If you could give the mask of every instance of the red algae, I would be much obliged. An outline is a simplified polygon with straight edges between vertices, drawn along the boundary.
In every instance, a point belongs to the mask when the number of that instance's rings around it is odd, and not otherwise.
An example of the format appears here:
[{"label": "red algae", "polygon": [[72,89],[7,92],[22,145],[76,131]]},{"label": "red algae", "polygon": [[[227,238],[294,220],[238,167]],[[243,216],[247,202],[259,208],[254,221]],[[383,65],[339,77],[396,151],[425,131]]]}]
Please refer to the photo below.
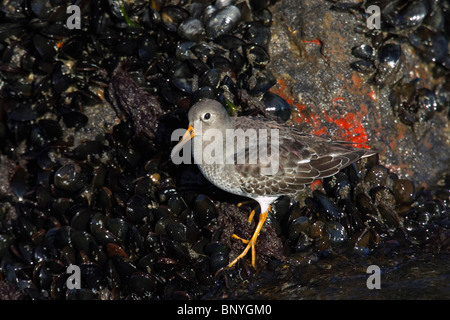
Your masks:
[{"label": "red algae", "polygon": [[[286,84],[284,79],[278,79],[278,85],[276,88],[272,88],[271,92],[278,94],[297,109],[299,116],[292,119],[295,123],[307,123],[311,128],[311,133],[320,136],[324,136],[329,135],[329,128],[323,123],[325,121],[330,124],[336,125],[338,129],[334,134],[334,138],[356,144],[357,147],[370,148],[368,145],[368,137],[363,122],[367,113],[367,106],[362,105],[359,112],[352,113],[348,112],[343,115],[339,114],[328,114],[328,112],[324,110],[322,114],[311,114],[307,105],[300,103],[294,103],[294,99],[289,95]],[[345,103],[345,99],[339,96],[332,99],[331,104],[334,108],[339,104]],[[362,81],[358,76],[358,79],[352,79],[355,86],[358,86],[358,81]]]}]

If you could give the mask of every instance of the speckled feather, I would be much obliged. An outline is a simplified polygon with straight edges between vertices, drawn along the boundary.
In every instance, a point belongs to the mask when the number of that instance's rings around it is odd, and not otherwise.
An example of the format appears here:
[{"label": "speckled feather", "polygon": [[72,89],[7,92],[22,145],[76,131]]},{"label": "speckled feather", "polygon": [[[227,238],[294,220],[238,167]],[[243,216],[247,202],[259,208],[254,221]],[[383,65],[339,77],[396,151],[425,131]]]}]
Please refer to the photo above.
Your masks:
[{"label": "speckled feather", "polygon": [[[199,165],[200,170],[209,181],[226,191],[255,199],[259,197],[275,198],[282,195],[293,195],[315,180],[333,175],[343,168],[360,159],[377,153],[371,150],[354,148],[345,142],[334,142],[329,139],[308,135],[295,129],[264,118],[246,117],[235,117],[229,118],[225,110],[217,101],[205,100],[193,107],[189,113],[189,119],[192,123],[206,113],[216,114],[222,120],[210,127],[225,130],[225,126],[237,129],[268,129],[267,150],[270,151],[270,129],[279,129],[279,148],[278,169],[275,174],[267,174],[269,165],[264,165],[258,161],[256,164],[249,164],[249,155],[258,148],[258,141],[247,141],[244,150],[235,150],[233,157],[235,164],[203,164]],[[236,164],[237,154],[245,153],[245,164]],[[203,132],[209,128],[208,123],[204,123],[202,128]]]},{"label": "speckled feather", "polygon": [[[331,176],[361,158],[376,154],[371,150],[353,148],[346,142],[334,142],[329,139],[307,135],[291,127],[287,127],[273,121],[266,120],[262,118],[238,117],[232,119],[235,128],[248,129],[246,128],[258,128],[279,129],[279,164],[278,171],[273,175],[264,174],[262,163],[252,164],[237,164],[235,168],[241,190],[248,195],[268,196],[293,195],[315,180]],[[258,146],[255,142],[246,149],[246,154],[251,149]],[[270,139],[268,139],[268,150],[270,150]]]}]

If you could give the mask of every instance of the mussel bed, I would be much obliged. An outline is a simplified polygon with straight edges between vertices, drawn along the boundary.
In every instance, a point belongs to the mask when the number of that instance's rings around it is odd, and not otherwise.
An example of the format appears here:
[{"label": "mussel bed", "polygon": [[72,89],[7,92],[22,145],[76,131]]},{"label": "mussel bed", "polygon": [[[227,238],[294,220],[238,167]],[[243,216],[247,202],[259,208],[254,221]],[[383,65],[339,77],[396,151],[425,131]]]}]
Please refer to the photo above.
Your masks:
[{"label": "mussel bed", "polygon": [[[187,109],[201,98],[213,98],[223,103],[233,115],[260,115],[286,122],[291,117],[291,107],[281,96],[269,91],[277,81],[268,67],[273,0],[195,2],[154,0],[149,2],[103,1],[81,2],[81,30],[65,28],[67,1],[10,0],[0,6],[0,299],[203,299],[224,297],[243,281],[258,281],[261,271],[275,274],[281,270],[300,270],[320,261],[347,256],[370,257],[392,257],[420,252],[437,253],[449,251],[450,176],[445,176],[440,187],[430,190],[393,173],[375,157],[354,164],[295,199],[283,197],[277,200],[257,243],[257,272],[245,260],[232,270],[225,267],[243,248],[242,243],[231,238],[233,233],[249,238],[255,225],[246,222],[253,205],[236,207],[240,199],[209,185],[193,165],[176,166],[169,160],[171,131],[187,126]],[[428,120],[448,102],[447,82],[433,90],[397,83],[393,102],[402,122],[410,125]],[[411,15],[409,11],[398,12],[392,5],[386,5],[392,34],[410,38],[419,51],[429,58],[430,49],[441,68],[448,68],[448,56],[434,47],[420,47],[425,35],[436,38],[432,44],[441,45],[443,27],[430,19],[412,18],[402,23],[397,15]],[[400,48],[388,40],[376,50],[367,46],[355,48],[353,54],[365,61],[348,67],[375,69],[372,80],[380,86],[390,84],[388,75],[396,66]],[[68,265],[80,266],[82,289],[67,289]],[[423,19],[434,34],[417,29]],[[442,6],[432,9],[447,14],[444,20],[448,25],[448,7]],[[349,10],[336,3],[338,10]]]}]

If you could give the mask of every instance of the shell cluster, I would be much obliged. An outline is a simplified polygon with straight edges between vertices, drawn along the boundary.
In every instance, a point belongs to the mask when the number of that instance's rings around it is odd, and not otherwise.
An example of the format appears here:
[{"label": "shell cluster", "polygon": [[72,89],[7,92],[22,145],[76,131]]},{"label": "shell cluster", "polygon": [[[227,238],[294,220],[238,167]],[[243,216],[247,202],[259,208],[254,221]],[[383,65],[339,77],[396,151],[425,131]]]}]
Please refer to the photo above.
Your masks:
[{"label": "shell cluster", "polygon": [[[149,2],[103,1],[81,2],[81,29],[66,28],[68,1],[10,0],[0,5],[0,298],[19,299],[194,299],[213,297],[215,293],[240,281],[240,271],[223,269],[241,249],[241,242],[229,240],[232,233],[244,234],[253,232],[246,219],[247,209],[236,207],[229,197],[207,185],[195,168],[172,165],[169,160],[170,132],[186,125],[186,110],[201,98],[214,98],[226,105],[231,114],[259,114],[285,121],[290,117],[290,107],[283,98],[268,90],[277,82],[268,68],[271,16],[269,0],[195,2],[153,0]],[[347,251],[369,254],[378,250],[394,252],[419,248],[448,249],[450,180],[446,180],[438,191],[432,193],[392,174],[374,160],[350,168],[324,181],[323,188],[297,201],[283,197],[275,203],[273,216],[261,234],[257,260],[261,268],[273,259],[285,263],[289,257],[296,261]],[[71,264],[81,267],[81,289],[68,289],[66,268]],[[398,55],[398,48],[384,45],[387,64]],[[428,92],[420,92],[421,100],[426,105]],[[211,197],[226,200],[219,204],[212,201]]]},{"label": "shell cluster", "polygon": [[298,202],[291,206],[286,216],[281,219],[287,231],[287,241],[291,254],[300,262],[314,260],[324,254],[350,252],[366,255],[375,252],[390,256],[411,250],[424,250],[432,252],[448,251],[449,239],[449,218],[448,195],[445,187],[434,195],[430,192],[415,185],[413,181],[400,178],[372,158],[364,164],[352,165],[332,177],[324,179],[323,188],[314,190],[312,196],[306,198],[303,206]]},{"label": "shell cluster", "polygon": [[[351,63],[351,67],[357,71],[370,76],[373,82],[379,86],[394,87],[390,96],[390,101],[393,109],[401,122],[409,126],[416,127],[430,120],[436,112],[445,112],[450,120],[450,86],[449,82],[450,58],[449,46],[450,36],[450,7],[447,1],[435,1],[419,0],[413,1],[398,0],[394,1],[367,1],[364,5],[366,9],[375,4],[380,8],[380,29],[364,30],[371,43],[366,43],[352,48],[352,52],[357,60]],[[401,73],[401,66],[406,63],[415,64],[411,57],[419,55],[423,62],[428,63],[435,81],[418,76],[412,80]],[[360,4],[355,3],[350,9],[355,10],[360,9]],[[339,8],[339,2],[335,5]]]}]

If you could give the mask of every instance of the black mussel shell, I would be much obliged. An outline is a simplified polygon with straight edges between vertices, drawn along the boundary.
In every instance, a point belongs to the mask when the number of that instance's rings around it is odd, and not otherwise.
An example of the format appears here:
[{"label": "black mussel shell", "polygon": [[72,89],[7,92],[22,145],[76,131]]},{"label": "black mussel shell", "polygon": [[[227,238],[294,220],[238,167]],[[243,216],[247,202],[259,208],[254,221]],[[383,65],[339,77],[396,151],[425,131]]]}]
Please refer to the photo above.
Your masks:
[{"label": "black mussel shell", "polygon": [[84,114],[80,112],[76,111],[71,111],[66,113],[62,116],[64,124],[69,128],[75,128],[75,130],[78,130],[84,127],[85,127],[88,122],[88,117]]},{"label": "black mussel shell", "polygon": [[69,164],[60,167],[55,173],[54,178],[54,183],[56,187],[62,190],[70,192],[76,192],[80,190],[84,186],[88,180],[87,175],[82,171],[81,167],[76,164]]},{"label": "black mussel shell", "polygon": [[210,17],[206,23],[206,32],[208,37],[213,39],[221,35],[229,33],[236,27],[239,22],[241,18],[241,13],[238,7],[231,5],[222,8],[213,12]]},{"label": "black mussel shell", "polygon": [[369,45],[365,44],[361,44],[363,45],[356,46],[352,48],[352,54],[356,57],[363,59],[372,59],[375,53],[374,48]]},{"label": "black mussel shell", "polygon": [[183,21],[189,17],[189,12],[185,9],[179,6],[171,5],[163,7],[159,12],[161,17],[162,22],[169,32],[177,32],[177,30],[179,26]]},{"label": "black mussel shell", "polygon": [[251,44],[253,45],[245,45],[244,49],[248,63],[252,66],[258,68],[263,68],[267,66],[270,61],[270,57],[268,53],[264,47]]},{"label": "black mussel shell", "polygon": [[245,45],[245,42],[241,39],[233,35],[228,34],[224,34],[219,36],[215,38],[214,42],[218,44],[224,48],[228,50],[235,49],[237,49]]},{"label": "black mussel shell", "polygon": [[395,67],[400,59],[402,53],[401,46],[398,44],[386,44],[380,49],[379,54],[379,62],[382,64],[386,64],[391,68]]},{"label": "black mussel shell", "polygon": [[158,46],[154,38],[149,35],[144,35],[139,39],[138,50],[138,54],[141,60],[148,63],[153,60],[157,58],[158,52]]},{"label": "black mussel shell", "polygon": [[265,48],[267,48],[270,42],[271,36],[270,28],[262,23],[257,22],[253,22],[248,24],[243,35],[244,40],[245,40],[253,44],[262,46]]},{"label": "black mussel shell", "polygon": [[198,42],[202,40],[206,37],[206,32],[201,21],[195,18],[189,18],[185,20],[178,26],[178,32],[179,36],[187,40],[191,41]]},{"label": "black mussel shell", "polygon": [[194,205],[194,216],[196,220],[200,226],[205,226],[212,222],[212,221],[218,217],[217,209],[213,202],[209,198],[204,195],[198,195],[195,200]]},{"label": "black mussel shell", "polygon": [[428,2],[419,0],[411,1],[398,0],[396,1],[392,1],[387,4],[383,10],[382,15],[383,19],[391,25],[400,29],[411,28],[420,25],[427,15],[429,11],[429,6]]},{"label": "black mussel shell", "polygon": [[154,277],[149,274],[141,272],[137,272],[132,274],[129,278],[128,283],[128,289],[130,294],[135,295],[140,298],[147,298],[147,299],[151,298],[156,291],[158,287],[158,283]]},{"label": "black mussel shell", "polygon": [[438,106],[437,99],[435,94],[432,90],[425,88],[420,88],[417,93],[416,100],[418,107],[418,111],[417,116],[420,121],[426,121],[432,118],[433,114],[438,110]]},{"label": "black mussel shell", "polygon": [[263,96],[262,100],[264,103],[265,108],[265,112],[269,113],[284,122],[290,119],[291,115],[291,108],[289,104],[280,96],[270,92],[266,92]]}]

